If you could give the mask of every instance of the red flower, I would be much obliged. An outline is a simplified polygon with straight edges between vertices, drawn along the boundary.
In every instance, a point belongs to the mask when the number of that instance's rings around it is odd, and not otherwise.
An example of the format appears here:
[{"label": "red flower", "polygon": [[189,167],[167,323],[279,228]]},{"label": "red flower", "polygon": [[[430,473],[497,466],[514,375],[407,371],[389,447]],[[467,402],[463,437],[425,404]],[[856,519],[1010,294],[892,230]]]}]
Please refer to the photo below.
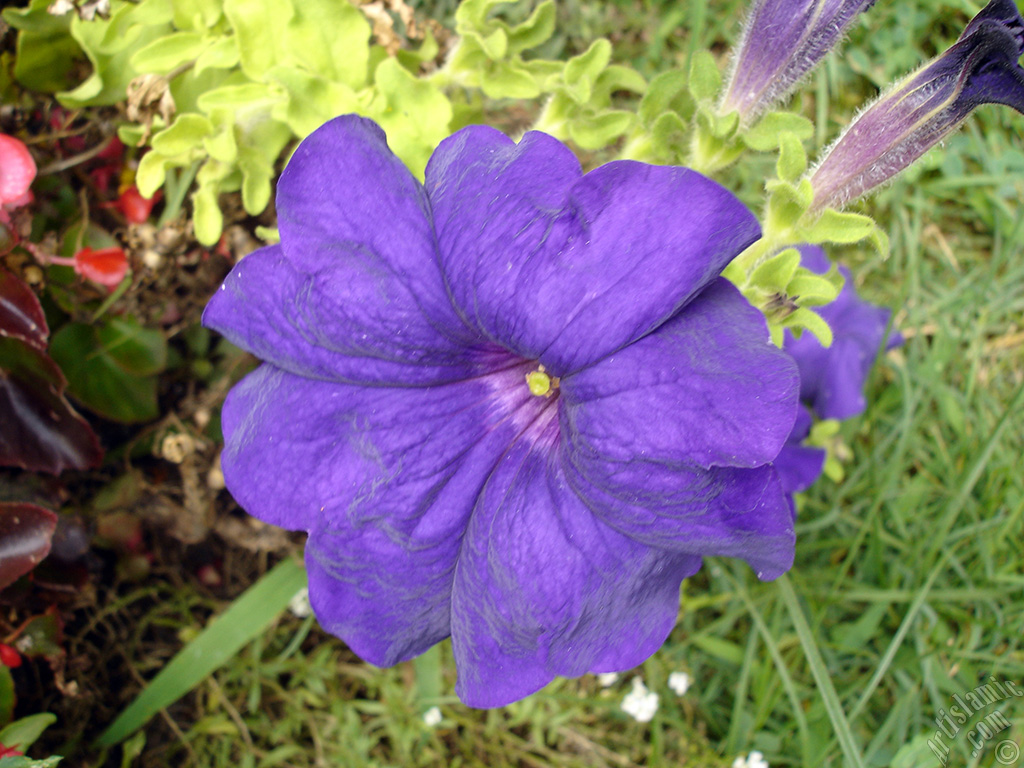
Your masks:
[{"label": "red flower", "polygon": [[[12,669],[19,667],[22,663],[22,658],[18,651],[9,645],[0,643],[0,664]],[[0,757],[4,756],[0,753]]]},{"label": "red flower", "polygon": [[36,164],[24,143],[10,136],[0,134],[0,206],[12,208],[27,204],[31,199],[29,188],[36,174]]},{"label": "red flower", "polygon": [[161,198],[161,192],[157,191],[151,199],[143,197],[136,186],[132,185],[125,190],[119,197],[115,207],[121,211],[129,223],[136,224],[142,224],[149,219],[153,206]]},{"label": "red flower", "polygon": [[13,757],[22,756],[23,752],[13,748],[7,747],[0,743],[0,759],[7,757]]},{"label": "red flower", "polygon": [[74,255],[74,269],[76,273],[94,282],[112,289],[121,282],[128,270],[128,263],[124,250],[118,247],[106,248],[94,251],[87,246]]}]

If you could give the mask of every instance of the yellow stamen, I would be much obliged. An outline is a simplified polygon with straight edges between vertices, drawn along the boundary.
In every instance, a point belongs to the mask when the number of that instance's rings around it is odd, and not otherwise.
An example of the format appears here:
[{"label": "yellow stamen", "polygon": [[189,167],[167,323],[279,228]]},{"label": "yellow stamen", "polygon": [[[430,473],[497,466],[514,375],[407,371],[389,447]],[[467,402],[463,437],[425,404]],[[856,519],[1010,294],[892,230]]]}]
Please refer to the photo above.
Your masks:
[{"label": "yellow stamen", "polygon": [[538,396],[546,396],[550,395],[552,386],[552,379],[542,368],[526,375],[526,381],[531,394]]}]

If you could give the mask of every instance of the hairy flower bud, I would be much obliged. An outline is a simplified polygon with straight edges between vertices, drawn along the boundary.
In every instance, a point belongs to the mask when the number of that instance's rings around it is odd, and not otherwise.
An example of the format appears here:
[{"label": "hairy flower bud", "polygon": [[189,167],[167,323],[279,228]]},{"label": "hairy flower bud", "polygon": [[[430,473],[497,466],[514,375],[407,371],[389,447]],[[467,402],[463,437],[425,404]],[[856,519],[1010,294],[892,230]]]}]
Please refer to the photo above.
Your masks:
[{"label": "hairy flower bud", "polygon": [[969,24],[957,42],[941,55],[893,86],[857,117],[827,152],[810,177],[814,192],[812,211],[841,206],[858,198],[901,172],[933,146],[957,129],[975,107],[988,103],[1004,104],[1024,113],[1024,71],[1018,61],[1024,50],[1024,21],[1013,0],[992,0]]},{"label": "hairy flower bud", "polygon": [[742,123],[748,124],[791,93],[803,77],[837,44],[847,28],[859,14],[872,6],[875,0],[755,0],[734,58],[728,86],[722,101],[720,111],[725,114],[738,110]]}]

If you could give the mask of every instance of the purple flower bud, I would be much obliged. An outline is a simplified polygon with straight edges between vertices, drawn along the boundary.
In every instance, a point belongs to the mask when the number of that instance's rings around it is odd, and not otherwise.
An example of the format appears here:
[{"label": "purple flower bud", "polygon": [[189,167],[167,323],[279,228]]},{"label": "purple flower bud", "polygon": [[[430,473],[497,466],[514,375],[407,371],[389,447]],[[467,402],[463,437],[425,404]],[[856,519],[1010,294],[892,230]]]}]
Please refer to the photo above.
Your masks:
[{"label": "purple flower bud", "polygon": [[837,43],[857,15],[871,7],[875,0],[755,0],[734,58],[729,83],[720,108],[723,113],[738,111],[744,124],[748,123],[790,94],[799,82]]},{"label": "purple flower bud", "polygon": [[987,103],[1005,104],[1024,114],[1024,71],[1018,61],[1024,51],[1024,21],[1013,0],[992,0],[969,24],[957,42],[942,54],[892,87],[858,117],[829,149],[811,177],[814,194],[813,211],[842,206],[892,178],[957,128],[975,107]]}]

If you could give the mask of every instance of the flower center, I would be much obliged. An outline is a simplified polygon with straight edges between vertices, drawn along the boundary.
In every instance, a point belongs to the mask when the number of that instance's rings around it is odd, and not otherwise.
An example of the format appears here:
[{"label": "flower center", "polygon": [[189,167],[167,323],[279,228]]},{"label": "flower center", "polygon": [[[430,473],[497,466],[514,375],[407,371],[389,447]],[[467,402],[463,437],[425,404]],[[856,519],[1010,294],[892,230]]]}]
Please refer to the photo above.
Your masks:
[{"label": "flower center", "polygon": [[557,390],[559,385],[559,378],[550,376],[546,371],[543,365],[539,364],[537,370],[527,373],[525,377],[528,387],[532,395],[538,396],[549,397],[553,394],[553,390]]}]

